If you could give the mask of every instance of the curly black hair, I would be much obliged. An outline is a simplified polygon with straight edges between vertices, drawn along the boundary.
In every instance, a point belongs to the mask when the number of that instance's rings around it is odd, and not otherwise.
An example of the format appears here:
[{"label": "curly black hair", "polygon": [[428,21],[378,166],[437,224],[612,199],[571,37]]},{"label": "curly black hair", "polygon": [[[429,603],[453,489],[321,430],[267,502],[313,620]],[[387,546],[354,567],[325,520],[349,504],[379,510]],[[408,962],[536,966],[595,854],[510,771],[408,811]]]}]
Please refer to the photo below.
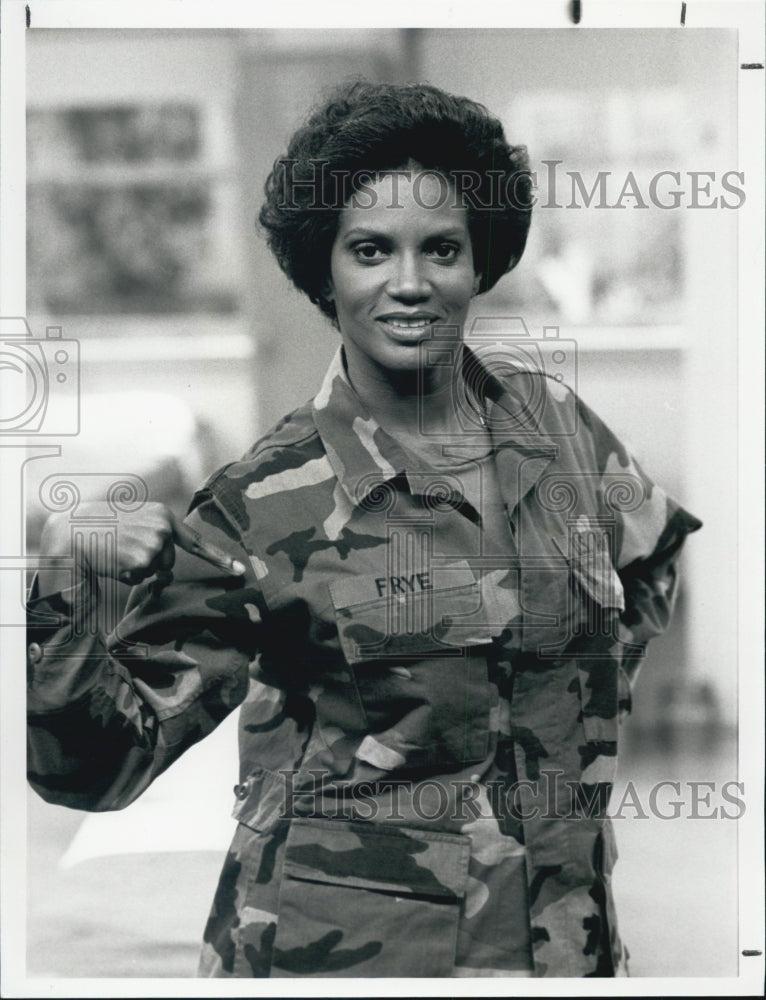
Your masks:
[{"label": "curly black hair", "polygon": [[258,216],[269,245],[283,271],[332,321],[337,322],[333,303],[324,297],[329,275],[330,254],[337,231],[339,213],[355,189],[383,171],[401,169],[411,162],[449,177],[467,209],[476,272],[481,276],[480,292],[487,291],[520,261],[529,231],[532,199],[532,179],[525,147],[508,145],[501,124],[484,106],[465,97],[454,96],[428,84],[400,85],[356,81],[341,85],[324,104],[316,108],[291,139],[286,154],[277,159],[265,185],[266,199]]}]

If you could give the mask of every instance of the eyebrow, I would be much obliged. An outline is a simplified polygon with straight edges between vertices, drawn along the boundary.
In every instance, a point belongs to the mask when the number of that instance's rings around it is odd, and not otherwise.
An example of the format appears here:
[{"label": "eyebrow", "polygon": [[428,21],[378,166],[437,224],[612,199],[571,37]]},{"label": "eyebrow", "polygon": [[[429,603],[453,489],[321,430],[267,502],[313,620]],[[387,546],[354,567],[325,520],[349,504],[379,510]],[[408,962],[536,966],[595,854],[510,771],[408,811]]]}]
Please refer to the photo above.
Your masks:
[{"label": "eyebrow", "polygon": [[[368,229],[361,227],[354,227],[343,234],[344,239],[361,237],[373,239],[384,239],[388,240],[392,239],[392,235],[373,229]],[[459,239],[465,237],[465,230],[458,227],[453,227],[427,234],[426,240],[439,239]]]}]

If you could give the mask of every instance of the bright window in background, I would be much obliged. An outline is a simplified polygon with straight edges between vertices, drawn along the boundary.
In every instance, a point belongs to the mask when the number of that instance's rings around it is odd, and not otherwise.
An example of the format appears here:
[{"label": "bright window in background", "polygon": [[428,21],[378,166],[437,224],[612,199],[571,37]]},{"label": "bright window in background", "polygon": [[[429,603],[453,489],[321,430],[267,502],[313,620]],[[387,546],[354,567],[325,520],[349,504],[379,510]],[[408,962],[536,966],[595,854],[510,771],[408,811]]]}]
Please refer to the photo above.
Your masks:
[{"label": "bright window in background", "polygon": [[230,178],[212,162],[207,151],[204,109],[191,101],[56,108],[28,112],[28,311],[62,315],[115,314],[234,313],[239,306],[227,219],[236,195]]}]

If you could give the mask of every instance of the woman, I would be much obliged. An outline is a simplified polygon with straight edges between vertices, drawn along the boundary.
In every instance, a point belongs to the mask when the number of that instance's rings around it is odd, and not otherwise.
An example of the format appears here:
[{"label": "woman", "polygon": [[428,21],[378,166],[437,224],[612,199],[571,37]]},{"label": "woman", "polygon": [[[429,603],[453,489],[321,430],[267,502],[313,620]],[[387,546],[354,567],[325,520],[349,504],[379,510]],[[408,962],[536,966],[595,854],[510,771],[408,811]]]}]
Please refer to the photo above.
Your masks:
[{"label": "woman", "polygon": [[[237,827],[205,931],[201,973],[222,976],[612,976],[626,969],[609,893],[614,841],[605,810],[616,764],[617,724],[647,640],[665,627],[675,598],[675,558],[686,534],[700,525],[647,478],[601,421],[559,382],[494,349],[484,360],[461,343],[470,302],[519,262],[529,226],[530,182],[524,149],[507,145],[500,123],[479,105],[426,86],[352,85],[342,88],[296,135],[269,177],[261,220],[282,270],[335,323],[342,343],[315,399],[286,417],[242,459],[217,472],[196,495],[183,525],[158,504],[124,516],[116,558],[76,552],[74,581],[60,570],[40,572],[31,609],[61,616],[58,628],[31,626],[29,781],[47,800],[89,810],[120,809],[240,703],[241,778],[235,790]],[[107,644],[96,627],[98,573],[137,583],[124,621]],[[52,519],[43,535],[45,554],[71,556],[68,526]]]}]

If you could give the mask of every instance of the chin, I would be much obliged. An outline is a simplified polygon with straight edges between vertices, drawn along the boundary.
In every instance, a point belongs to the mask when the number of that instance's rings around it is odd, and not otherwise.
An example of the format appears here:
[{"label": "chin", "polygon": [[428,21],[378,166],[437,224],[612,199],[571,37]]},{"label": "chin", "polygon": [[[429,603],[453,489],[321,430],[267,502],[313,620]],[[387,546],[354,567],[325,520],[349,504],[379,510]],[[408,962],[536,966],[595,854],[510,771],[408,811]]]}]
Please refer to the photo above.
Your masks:
[{"label": "chin", "polygon": [[381,367],[391,371],[400,372],[416,372],[428,367],[419,344],[401,351],[397,351],[394,355],[379,359],[378,363]]}]

